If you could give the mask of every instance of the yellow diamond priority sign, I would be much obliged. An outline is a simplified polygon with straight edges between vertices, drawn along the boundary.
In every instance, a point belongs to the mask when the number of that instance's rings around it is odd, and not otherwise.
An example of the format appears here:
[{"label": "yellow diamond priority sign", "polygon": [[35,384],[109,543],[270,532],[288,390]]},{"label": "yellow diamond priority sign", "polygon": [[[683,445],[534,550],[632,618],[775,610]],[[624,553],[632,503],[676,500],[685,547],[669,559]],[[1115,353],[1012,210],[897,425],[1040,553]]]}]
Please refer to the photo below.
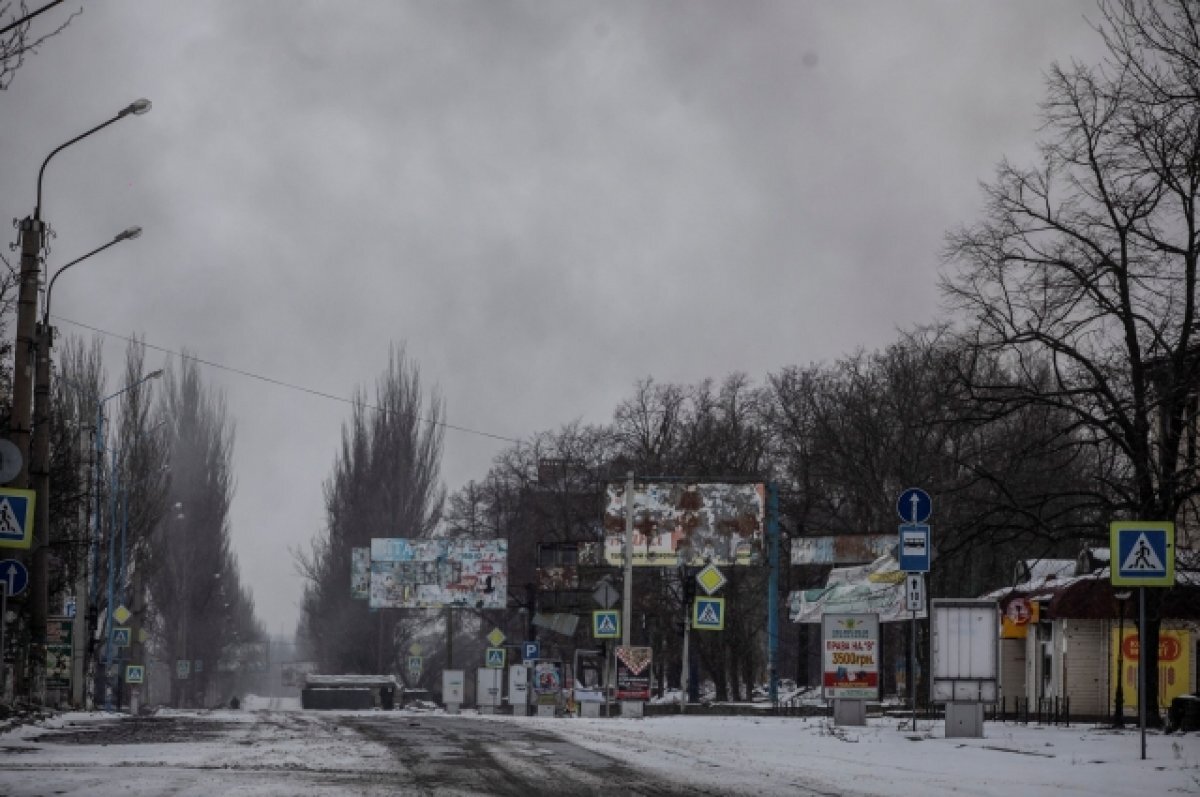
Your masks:
[{"label": "yellow diamond priority sign", "polygon": [[707,595],[713,595],[722,587],[727,583],[727,579],[719,569],[713,564],[707,564],[696,576],[696,580],[700,587],[704,590]]},{"label": "yellow diamond priority sign", "polygon": [[493,647],[498,647],[503,643],[507,636],[498,628],[494,628],[486,637]]},{"label": "yellow diamond priority sign", "polygon": [[132,614],[124,605],[120,605],[113,613],[113,616],[117,623],[123,625],[128,622]]}]

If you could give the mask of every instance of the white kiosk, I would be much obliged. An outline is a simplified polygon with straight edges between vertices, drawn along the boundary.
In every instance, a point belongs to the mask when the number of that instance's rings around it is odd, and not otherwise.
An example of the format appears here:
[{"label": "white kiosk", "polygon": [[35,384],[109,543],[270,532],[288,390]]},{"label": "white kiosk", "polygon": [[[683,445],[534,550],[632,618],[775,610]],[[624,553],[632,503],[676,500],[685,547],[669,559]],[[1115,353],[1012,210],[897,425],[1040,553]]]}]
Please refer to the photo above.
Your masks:
[{"label": "white kiosk", "polygon": [[522,664],[516,664],[509,667],[508,688],[508,701],[515,716],[527,716],[529,704],[529,688],[530,668]]},{"label": "white kiosk", "polygon": [[464,670],[444,670],[442,676],[442,700],[448,714],[458,714],[461,706],[464,701]]}]

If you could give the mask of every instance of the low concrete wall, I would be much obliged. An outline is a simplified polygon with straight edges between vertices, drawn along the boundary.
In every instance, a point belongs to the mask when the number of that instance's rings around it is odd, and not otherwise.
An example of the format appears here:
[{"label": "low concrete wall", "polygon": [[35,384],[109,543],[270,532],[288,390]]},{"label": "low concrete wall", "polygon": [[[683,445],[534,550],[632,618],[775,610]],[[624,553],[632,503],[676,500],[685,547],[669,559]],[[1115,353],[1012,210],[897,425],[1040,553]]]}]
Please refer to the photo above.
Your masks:
[{"label": "low concrete wall", "polygon": [[334,710],[355,710],[370,709],[375,707],[374,690],[363,688],[304,688],[301,693],[301,700],[303,709]]}]

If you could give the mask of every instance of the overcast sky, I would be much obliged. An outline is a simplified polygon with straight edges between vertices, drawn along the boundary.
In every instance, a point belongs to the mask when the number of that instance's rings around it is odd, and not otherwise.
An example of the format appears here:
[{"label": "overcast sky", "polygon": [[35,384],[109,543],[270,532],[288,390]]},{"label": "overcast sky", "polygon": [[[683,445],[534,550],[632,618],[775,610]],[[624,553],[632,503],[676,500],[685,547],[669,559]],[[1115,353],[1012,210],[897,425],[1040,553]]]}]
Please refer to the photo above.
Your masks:
[{"label": "overcast sky", "polygon": [[[1001,157],[1032,159],[1045,69],[1055,60],[1098,60],[1091,2],[563,2],[280,2],[229,0],[74,0],[47,14],[51,23],[83,5],[86,11],[28,62],[0,98],[0,218],[25,217],[33,209],[38,167],[49,151],[142,96],[153,100],[153,112],[123,121],[56,156],[44,180],[43,216],[57,232],[48,261],[52,270],[136,224],[146,233],[80,265],[56,284],[54,311],[61,334],[93,335],[73,322],[105,330],[110,386],[117,385],[127,337],[338,397],[375,382],[392,343],[401,344],[444,398],[450,423],[516,439],[575,420],[604,423],[640,377],[684,384],[741,370],[757,381],[785,366],[827,360],[894,341],[897,329],[937,319],[939,258],[946,229],[978,216],[979,186]],[[301,590],[287,549],[303,546],[323,525],[322,484],[331,471],[347,404],[208,367],[206,379],[225,394],[237,430],[232,537],[261,618],[273,634],[294,630]],[[449,430],[442,471],[449,490],[483,477],[504,442]]]}]

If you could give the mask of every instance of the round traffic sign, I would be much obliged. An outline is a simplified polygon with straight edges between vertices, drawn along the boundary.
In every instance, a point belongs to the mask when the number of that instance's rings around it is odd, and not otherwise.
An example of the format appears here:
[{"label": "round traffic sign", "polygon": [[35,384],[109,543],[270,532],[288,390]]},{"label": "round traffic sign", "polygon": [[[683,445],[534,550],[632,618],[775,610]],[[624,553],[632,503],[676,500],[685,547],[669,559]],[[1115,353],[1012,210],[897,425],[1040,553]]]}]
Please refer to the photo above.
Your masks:
[{"label": "round traffic sign", "polygon": [[11,481],[20,473],[23,462],[19,448],[11,441],[7,439],[0,439],[0,483],[6,484]]},{"label": "round traffic sign", "polygon": [[923,523],[930,517],[932,510],[932,502],[928,493],[919,488],[909,488],[902,493],[897,500],[896,508],[900,519],[907,523]]},{"label": "round traffic sign", "polygon": [[24,564],[14,559],[0,560],[0,582],[7,591],[8,597],[19,595],[26,589],[28,583],[28,571]]}]

